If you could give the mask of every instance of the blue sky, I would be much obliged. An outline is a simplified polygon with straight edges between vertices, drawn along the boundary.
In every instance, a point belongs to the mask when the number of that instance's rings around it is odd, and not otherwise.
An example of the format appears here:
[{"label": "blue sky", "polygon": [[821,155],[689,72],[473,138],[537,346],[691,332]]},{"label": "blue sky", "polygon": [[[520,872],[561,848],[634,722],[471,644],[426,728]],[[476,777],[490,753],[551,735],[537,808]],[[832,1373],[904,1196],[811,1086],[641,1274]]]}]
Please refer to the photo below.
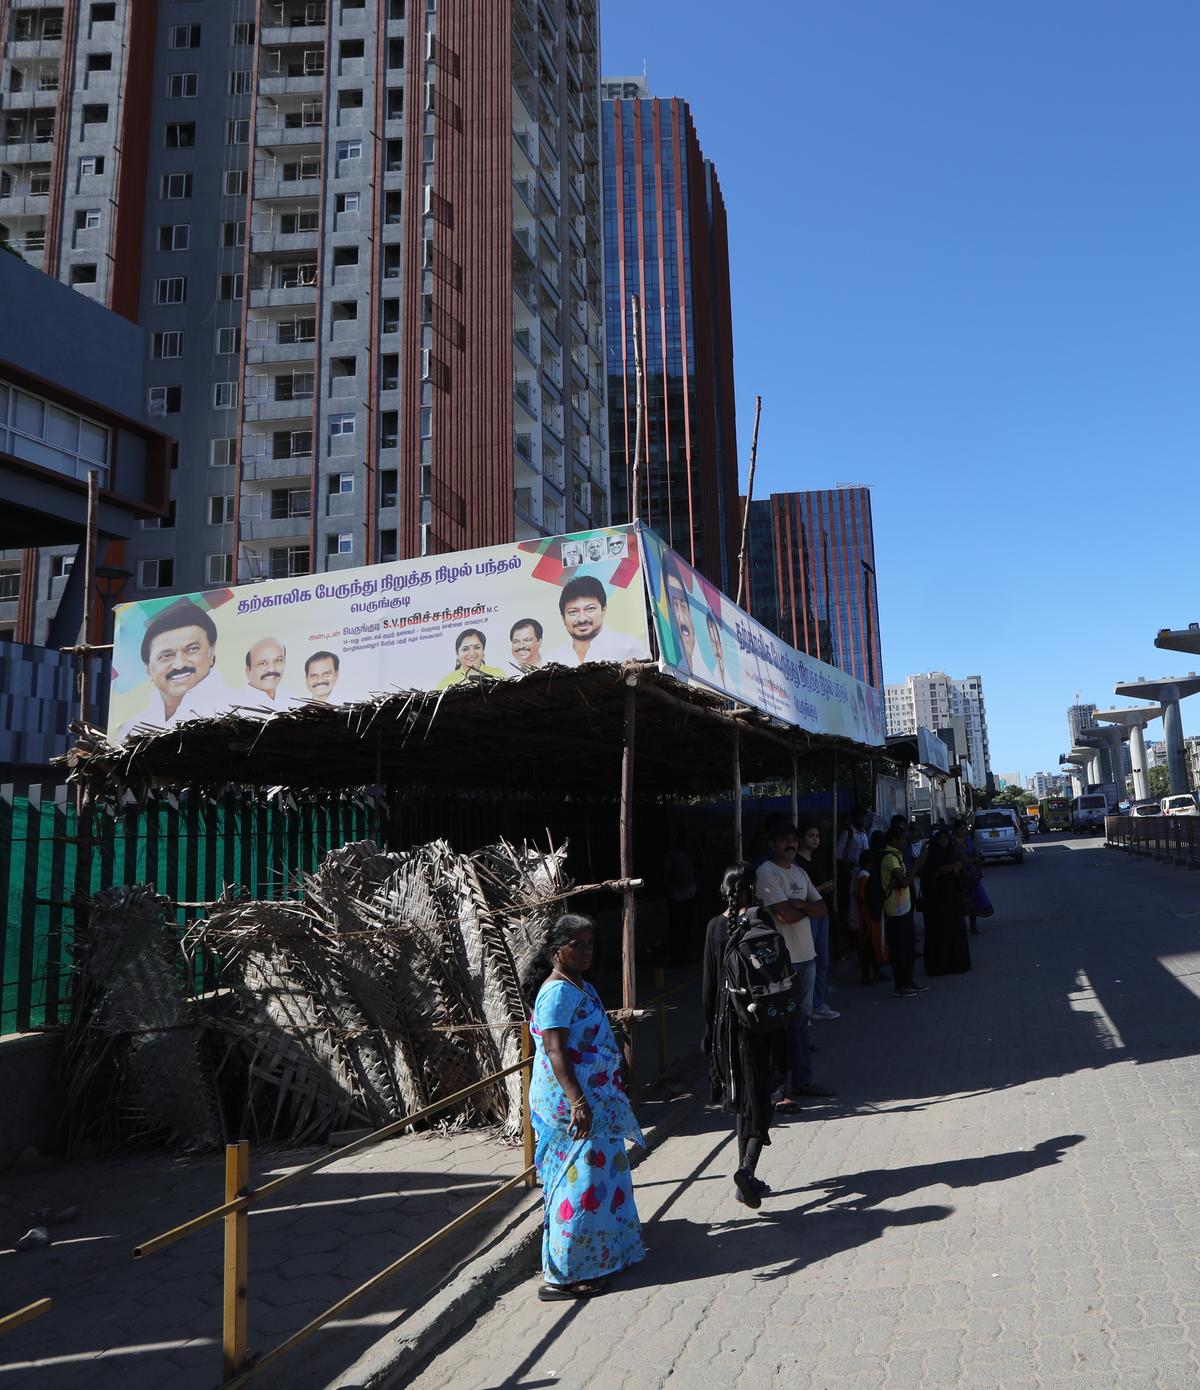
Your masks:
[{"label": "blue sky", "polygon": [[[864,481],[873,493],[886,679],[932,668],[984,677],[994,771],[1050,769],[1066,749],[1066,708],[1076,693],[1107,706],[1115,680],[1190,669],[1190,658],[1154,650],[1154,631],[1200,619],[1200,216],[1200,6],[1193,0],[820,0],[748,0],[735,12],[718,0],[602,0],[604,75],[647,71],[654,96],[685,96],[722,183],[730,220],[738,411],[743,480],[756,391],[764,396],[757,493]],[[1200,698],[1184,706],[1184,731],[1200,733]]]}]

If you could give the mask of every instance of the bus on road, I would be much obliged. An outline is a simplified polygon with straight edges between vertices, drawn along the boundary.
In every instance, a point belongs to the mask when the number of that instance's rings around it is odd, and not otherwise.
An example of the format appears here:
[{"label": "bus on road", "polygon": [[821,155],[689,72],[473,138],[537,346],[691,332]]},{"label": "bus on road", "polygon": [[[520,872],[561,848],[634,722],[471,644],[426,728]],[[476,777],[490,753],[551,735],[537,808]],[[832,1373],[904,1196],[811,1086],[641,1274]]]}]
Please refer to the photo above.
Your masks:
[{"label": "bus on road", "polygon": [[1042,798],[1038,804],[1039,827],[1042,833],[1052,830],[1068,830],[1071,825],[1071,804],[1069,799],[1064,797]]}]

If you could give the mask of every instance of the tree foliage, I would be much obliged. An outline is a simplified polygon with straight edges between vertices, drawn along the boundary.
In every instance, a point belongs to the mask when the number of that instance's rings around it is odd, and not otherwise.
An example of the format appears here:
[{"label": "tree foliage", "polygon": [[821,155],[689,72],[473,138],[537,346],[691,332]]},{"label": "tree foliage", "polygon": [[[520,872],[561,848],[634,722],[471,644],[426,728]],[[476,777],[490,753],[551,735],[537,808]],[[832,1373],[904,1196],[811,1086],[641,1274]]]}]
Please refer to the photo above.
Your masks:
[{"label": "tree foliage", "polygon": [[1164,765],[1151,767],[1148,771],[1148,780],[1149,792],[1151,796],[1161,798],[1170,793],[1168,768]]}]

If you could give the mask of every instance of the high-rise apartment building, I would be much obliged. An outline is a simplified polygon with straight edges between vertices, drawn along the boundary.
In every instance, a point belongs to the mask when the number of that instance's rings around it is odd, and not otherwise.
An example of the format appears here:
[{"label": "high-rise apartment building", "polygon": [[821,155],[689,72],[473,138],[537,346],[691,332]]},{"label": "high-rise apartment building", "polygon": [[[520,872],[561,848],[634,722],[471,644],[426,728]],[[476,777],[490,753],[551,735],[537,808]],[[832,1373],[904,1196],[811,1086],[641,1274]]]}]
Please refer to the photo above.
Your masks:
[{"label": "high-rise apartment building", "polygon": [[34,263],[144,326],[149,360],[145,418],[177,440],[172,514],[128,543],[134,580],[125,598],[354,565],[533,536],[609,520],[596,0],[173,0],[169,5],[103,0],[56,6],[0,3],[0,84],[5,110],[0,162],[0,233]]},{"label": "high-rise apartment building", "polygon": [[1076,703],[1068,708],[1067,714],[1070,743],[1071,748],[1076,747],[1081,733],[1093,729],[1096,724],[1095,715],[1098,707],[1093,703]]},{"label": "high-rise apartment building", "polygon": [[827,490],[772,494],[769,498],[751,502],[747,552],[747,573],[743,604],[754,617],[792,645],[878,688],[883,684],[870,492],[866,487],[846,487]]},{"label": "high-rise apartment building", "polygon": [[721,589],[734,594],[739,514],[728,239],[725,208],[714,165],[703,155],[689,105],[684,99],[651,99],[642,78],[605,82],[606,92],[641,92],[602,101],[609,420],[613,520],[630,520],[636,421],[635,359],[632,296],[640,297],[644,398],[643,487],[639,516]]},{"label": "high-rise apartment building", "polygon": [[966,739],[966,754],[971,764],[975,786],[985,787],[991,772],[986,713],[981,676],[975,675],[956,680],[938,671],[908,676],[904,683],[885,685],[885,713],[888,733],[913,733],[919,725],[935,730],[950,724],[953,719],[961,719]]}]

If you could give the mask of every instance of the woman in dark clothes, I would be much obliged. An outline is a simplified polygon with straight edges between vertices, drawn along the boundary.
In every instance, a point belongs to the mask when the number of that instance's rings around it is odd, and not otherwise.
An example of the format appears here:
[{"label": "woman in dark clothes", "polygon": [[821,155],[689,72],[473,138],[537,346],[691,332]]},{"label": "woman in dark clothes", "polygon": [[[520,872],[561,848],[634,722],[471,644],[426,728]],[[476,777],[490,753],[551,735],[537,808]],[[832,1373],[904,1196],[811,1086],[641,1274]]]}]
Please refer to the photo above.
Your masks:
[{"label": "woman in dark clothes", "polygon": [[970,950],[964,911],[962,867],[956,856],[949,831],[943,826],[936,830],[922,858],[921,878],[926,928],[924,957],[926,973],[931,976],[965,972],[971,968]]},{"label": "woman in dark clothes", "polygon": [[731,933],[748,920],[760,918],[760,909],[754,906],[755,874],[747,863],[732,864],[723,875],[721,890],[727,904],[725,912],[713,918],[707,925],[703,967],[704,1051],[709,1057],[713,1100],[735,1114],[738,1145],[738,1168],[735,1174],[735,1200],[756,1209],[771,1188],[755,1176],[755,1170],[763,1148],[770,1143],[769,1130],[773,1114],[772,1092],[786,1068],[785,1031],[755,1035],[740,1026],[724,985],[724,959]]}]

